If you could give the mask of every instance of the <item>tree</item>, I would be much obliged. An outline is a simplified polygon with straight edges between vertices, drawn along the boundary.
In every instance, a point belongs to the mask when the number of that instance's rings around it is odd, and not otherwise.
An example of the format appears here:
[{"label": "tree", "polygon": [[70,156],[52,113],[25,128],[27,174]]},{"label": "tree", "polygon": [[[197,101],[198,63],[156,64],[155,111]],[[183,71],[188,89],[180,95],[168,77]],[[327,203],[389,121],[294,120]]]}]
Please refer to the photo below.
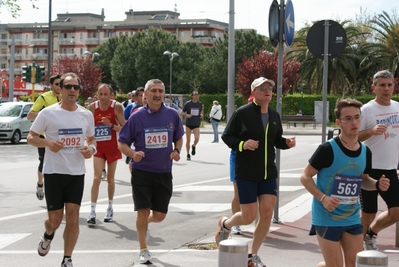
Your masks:
[{"label": "tree", "polygon": [[[200,77],[202,92],[210,93],[210,94],[227,92],[228,84],[227,86],[228,64],[228,46],[229,38],[228,34],[225,34],[223,39],[216,39],[214,47],[206,48],[204,59],[200,67]],[[270,42],[264,35],[257,34],[255,30],[243,31],[245,30],[235,30],[235,71],[237,74],[237,67],[242,62],[244,57],[252,57],[255,51],[268,49],[272,49]]]},{"label": "tree", "polygon": [[182,94],[186,94],[194,90],[204,93],[201,82],[202,81],[201,76],[200,66],[204,59],[205,55],[205,47],[201,46],[200,44],[191,42],[181,44],[179,51],[179,57],[175,59],[176,61],[173,66],[174,71],[173,72],[177,77],[177,86],[173,86],[173,92]]},{"label": "tree", "polygon": [[97,91],[100,78],[102,73],[101,69],[96,67],[95,63],[88,58],[78,57],[76,56],[72,59],[65,55],[60,57],[57,63],[59,72],[64,74],[70,72],[77,74],[81,80],[82,89],[80,95],[85,98],[90,96],[94,96]]},{"label": "tree", "polygon": [[379,14],[375,19],[371,20],[371,24],[369,27],[376,32],[375,39],[374,48],[375,46],[374,52],[380,55],[380,60],[382,60],[386,68],[393,72],[395,77],[399,77],[399,22],[396,15],[391,16],[386,12],[384,10],[383,14]]},{"label": "tree", "polygon": [[[261,52],[255,52],[253,58],[244,57],[244,58],[241,64],[239,64],[236,82],[236,87],[238,88],[238,92],[246,99],[250,97],[251,91],[251,85],[254,79],[261,77],[265,77],[272,80],[276,82],[277,80],[278,57],[274,54],[269,52],[259,51]],[[295,86],[296,86],[299,75],[298,73],[300,65],[296,60],[288,61],[284,57],[283,62],[283,76],[282,93],[285,94],[289,90]],[[277,88],[273,89],[276,93]]]},{"label": "tree", "polygon": [[[360,47],[358,41],[360,36],[361,36],[367,33],[362,32],[355,26],[349,23],[349,21],[344,21],[340,23],[343,27],[347,36],[347,44],[343,52],[337,57],[328,59],[328,78],[327,93],[342,94],[348,91],[358,80],[357,72],[361,61]],[[287,52],[287,59],[296,59],[301,63],[301,67],[299,71],[301,83],[306,85],[308,89],[308,93],[321,92],[323,88],[323,75],[324,61],[311,54],[307,46],[307,34],[309,31],[310,27],[306,27],[299,30],[294,40],[295,42],[295,47]]]},{"label": "tree", "polygon": [[[0,7],[5,5],[10,12],[13,18],[16,18],[18,15],[18,13],[21,9],[17,2],[19,1],[17,0],[0,0]],[[37,9],[39,8],[33,3],[39,0],[30,0],[32,3],[32,8]]]},{"label": "tree", "polygon": [[[169,90],[170,70],[169,57],[162,55],[167,50],[171,52],[178,52],[179,56],[173,60],[173,67],[172,78],[177,76],[177,75],[181,69],[181,55],[183,58],[187,55],[180,53],[181,42],[177,40],[175,35],[161,29],[149,29],[139,41],[135,47],[136,56],[135,61],[135,68],[137,72],[137,81],[142,87],[149,79],[157,78],[163,81],[168,92]],[[173,84],[177,86],[177,79],[175,78]],[[172,86],[173,88],[177,88],[176,86]]]},{"label": "tree", "polygon": [[141,38],[145,38],[145,32],[139,32],[134,35],[125,39],[119,39],[119,44],[116,49],[113,57],[110,63],[111,67],[111,72],[112,78],[118,85],[121,90],[126,93],[135,90],[136,88],[144,85],[138,82],[136,65],[136,61],[137,53],[136,49]]},{"label": "tree", "polygon": [[94,51],[100,54],[100,56],[95,58],[96,66],[102,69],[103,73],[102,72],[101,82],[104,83],[110,84],[114,89],[118,89],[117,83],[113,80],[111,66],[110,62],[111,62],[114,56],[116,50],[120,43],[125,43],[128,37],[125,35],[118,37],[112,37],[108,39],[105,43],[101,45]]}]

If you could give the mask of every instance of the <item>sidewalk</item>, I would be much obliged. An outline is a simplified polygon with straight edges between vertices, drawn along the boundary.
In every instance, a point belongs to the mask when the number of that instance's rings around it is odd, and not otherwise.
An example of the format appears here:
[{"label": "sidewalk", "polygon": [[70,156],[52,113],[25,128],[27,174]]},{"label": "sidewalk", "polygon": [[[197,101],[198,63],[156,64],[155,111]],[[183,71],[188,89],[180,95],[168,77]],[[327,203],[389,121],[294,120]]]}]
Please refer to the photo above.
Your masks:
[{"label": "sidewalk", "polygon": [[[309,211],[305,216],[293,222],[283,222],[283,224],[272,223],[271,230],[266,239],[263,243],[258,254],[266,265],[272,267],[288,267],[292,266],[299,267],[310,267],[315,266],[323,260],[318,244],[316,236],[309,236],[308,233],[310,228],[311,214]],[[154,266],[174,267],[181,266],[201,267],[205,266],[210,267],[218,267],[218,251],[191,250],[186,247],[179,249],[154,255]],[[377,240],[379,251],[385,253],[388,257],[388,266],[392,267],[399,266],[399,248],[395,248],[395,236],[396,226],[393,225],[388,228],[380,232]],[[250,245],[253,232],[253,226],[242,227],[243,235],[235,235],[231,238],[244,240]],[[295,212],[303,205],[310,205],[310,199],[302,203],[298,203],[298,207],[294,207],[289,211],[280,217],[288,218],[291,212]],[[386,207],[384,201],[379,197],[379,212],[383,211]],[[203,243],[213,242],[213,231],[206,239],[202,240]],[[218,221],[215,220],[215,227]]]}]

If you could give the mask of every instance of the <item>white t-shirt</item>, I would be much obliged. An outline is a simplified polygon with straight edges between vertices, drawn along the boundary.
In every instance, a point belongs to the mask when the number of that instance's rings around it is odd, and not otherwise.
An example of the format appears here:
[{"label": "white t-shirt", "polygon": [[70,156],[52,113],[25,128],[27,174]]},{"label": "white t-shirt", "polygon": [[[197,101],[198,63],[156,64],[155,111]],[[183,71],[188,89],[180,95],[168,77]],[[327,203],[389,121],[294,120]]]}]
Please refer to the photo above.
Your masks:
[{"label": "white t-shirt", "polygon": [[94,136],[94,120],[92,112],[78,105],[78,108],[74,111],[68,111],[62,108],[58,103],[42,110],[38,115],[31,127],[31,131],[38,133],[45,132],[46,139],[53,140],[58,140],[64,142],[64,148],[56,153],[52,152],[47,146],[45,149],[45,153],[43,169],[43,173],[48,174],[59,173],[57,174],[80,175],[86,173],[85,160],[79,149],[85,145],[85,136],[89,137]]},{"label": "white t-shirt", "polygon": [[392,100],[390,106],[383,106],[379,104],[373,99],[361,107],[362,119],[360,129],[360,131],[372,128],[378,124],[387,124],[387,129],[385,133],[381,135],[373,135],[363,143],[372,150],[372,169],[381,169],[388,170],[397,169],[399,157],[399,103]]}]

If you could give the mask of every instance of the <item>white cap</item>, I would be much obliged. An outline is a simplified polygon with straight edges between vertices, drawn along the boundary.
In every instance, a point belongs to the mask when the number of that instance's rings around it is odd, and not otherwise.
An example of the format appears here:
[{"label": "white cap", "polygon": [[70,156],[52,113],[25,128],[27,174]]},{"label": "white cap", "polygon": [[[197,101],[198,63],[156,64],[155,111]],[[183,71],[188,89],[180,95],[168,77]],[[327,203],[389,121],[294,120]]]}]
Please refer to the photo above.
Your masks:
[{"label": "white cap", "polygon": [[273,86],[275,86],[275,82],[272,80],[268,79],[264,77],[260,77],[256,79],[252,82],[251,87],[251,91],[254,91],[256,87],[257,87],[266,82],[270,83]]}]

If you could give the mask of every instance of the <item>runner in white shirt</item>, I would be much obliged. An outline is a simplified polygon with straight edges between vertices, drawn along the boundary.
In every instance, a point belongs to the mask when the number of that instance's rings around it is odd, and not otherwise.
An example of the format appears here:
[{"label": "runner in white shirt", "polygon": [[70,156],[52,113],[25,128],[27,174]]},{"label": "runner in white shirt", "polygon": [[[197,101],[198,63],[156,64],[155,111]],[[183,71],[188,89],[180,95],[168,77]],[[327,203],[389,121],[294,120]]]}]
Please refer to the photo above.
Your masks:
[{"label": "runner in white shirt", "polygon": [[[379,232],[393,224],[399,220],[399,182],[397,172],[399,153],[399,103],[391,99],[394,89],[394,79],[392,73],[386,70],[383,70],[376,73],[373,78],[372,88],[376,97],[363,106],[361,110],[362,118],[359,135],[359,140],[364,141],[364,144],[368,146],[372,152],[372,169],[369,176],[376,178],[384,175],[390,179],[390,186],[387,192],[361,190],[360,199],[362,206],[361,220],[362,219],[365,249],[370,250],[377,250],[376,239]],[[377,210],[377,199],[379,193],[387,205],[388,209],[380,214],[375,221]]]},{"label": "runner in white shirt", "polygon": [[[79,235],[79,212],[84,188],[85,160],[89,158],[96,153],[96,143],[94,135],[94,121],[92,113],[86,109],[76,104],[81,87],[81,81],[75,73],[68,73],[61,76],[60,83],[63,100],[58,104],[53,105],[41,111],[32,126],[26,142],[35,147],[45,147],[46,151],[43,169],[46,201],[48,213],[48,217],[45,221],[45,232],[38,245],[38,255],[45,256],[49,251],[51,242],[57,229],[63,220],[64,206],[66,223],[63,235],[64,239],[64,256],[61,265],[63,267],[73,267],[71,257]],[[39,138],[41,132],[45,133],[46,139]]]}]

